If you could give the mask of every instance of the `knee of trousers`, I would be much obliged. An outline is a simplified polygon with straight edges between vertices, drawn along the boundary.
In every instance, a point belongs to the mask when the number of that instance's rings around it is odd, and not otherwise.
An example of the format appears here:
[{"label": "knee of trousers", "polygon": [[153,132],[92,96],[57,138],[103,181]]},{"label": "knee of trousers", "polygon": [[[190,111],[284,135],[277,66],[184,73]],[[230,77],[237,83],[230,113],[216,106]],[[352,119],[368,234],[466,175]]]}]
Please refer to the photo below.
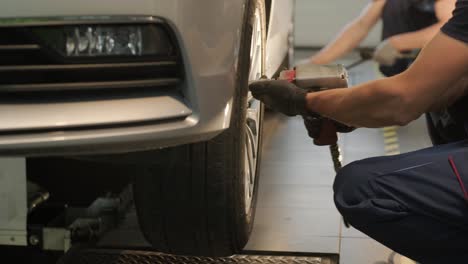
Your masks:
[{"label": "knee of trousers", "polygon": [[351,163],[343,168],[336,176],[333,188],[334,190],[334,201],[337,208],[346,221],[355,227],[359,227],[363,228],[368,225],[384,220],[392,220],[397,219],[407,214],[407,209],[398,202],[389,197],[382,196],[376,193],[376,185],[375,180],[377,176],[372,168],[376,163],[364,160]]},{"label": "knee of trousers", "polygon": [[342,168],[342,169],[336,176],[333,187],[334,191],[334,201],[337,208],[342,215],[344,219],[354,226],[365,225],[370,220],[368,216],[369,212],[369,204],[375,196],[371,185],[369,181],[372,176],[371,171],[367,169],[367,164],[363,161],[356,161]]}]

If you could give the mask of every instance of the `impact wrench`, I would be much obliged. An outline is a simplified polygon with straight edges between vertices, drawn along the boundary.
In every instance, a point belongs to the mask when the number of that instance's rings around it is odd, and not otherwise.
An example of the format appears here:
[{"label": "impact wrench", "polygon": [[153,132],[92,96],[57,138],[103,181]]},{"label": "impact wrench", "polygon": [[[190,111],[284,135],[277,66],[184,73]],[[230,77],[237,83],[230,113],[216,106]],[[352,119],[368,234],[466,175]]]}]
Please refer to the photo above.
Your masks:
[{"label": "impact wrench", "polygon": [[[344,88],[348,87],[348,74],[343,65],[325,65],[303,64],[305,65],[300,65],[291,70],[285,70],[280,73],[279,80],[286,80],[293,83],[297,86],[310,92],[315,92],[338,88]],[[338,145],[338,133],[334,121],[325,118],[323,121],[319,137],[314,140],[314,144],[318,146],[329,146],[335,171],[338,172],[342,167],[340,149]]]},{"label": "impact wrench", "polygon": [[[286,80],[293,83],[298,87],[306,90],[309,92],[315,92],[338,88],[348,88],[348,74],[343,65],[320,65],[306,64],[304,65],[299,65],[295,68],[291,70],[285,70],[280,73],[279,80]],[[314,139],[314,144],[318,146],[329,146],[332,159],[335,171],[337,174],[342,168],[342,161],[341,152],[338,143],[338,130],[335,122],[327,118],[323,118],[321,125],[320,133],[318,137]],[[350,226],[346,219],[343,219],[344,224],[348,229]]]}]

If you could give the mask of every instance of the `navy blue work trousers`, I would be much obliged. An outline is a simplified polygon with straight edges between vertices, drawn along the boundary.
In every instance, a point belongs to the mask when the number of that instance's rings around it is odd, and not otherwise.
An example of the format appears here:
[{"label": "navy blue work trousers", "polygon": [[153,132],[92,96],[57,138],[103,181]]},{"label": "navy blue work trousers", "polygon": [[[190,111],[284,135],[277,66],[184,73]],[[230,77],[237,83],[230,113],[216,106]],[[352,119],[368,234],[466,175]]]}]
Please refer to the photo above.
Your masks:
[{"label": "navy blue work trousers", "polygon": [[347,222],[357,229],[399,253],[424,264],[429,263],[468,263],[468,140],[460,142],[437,146],[401,155],[371,158],[351,163],[343,168],[337,175],[334,185],[334,197],[336,206]]}]

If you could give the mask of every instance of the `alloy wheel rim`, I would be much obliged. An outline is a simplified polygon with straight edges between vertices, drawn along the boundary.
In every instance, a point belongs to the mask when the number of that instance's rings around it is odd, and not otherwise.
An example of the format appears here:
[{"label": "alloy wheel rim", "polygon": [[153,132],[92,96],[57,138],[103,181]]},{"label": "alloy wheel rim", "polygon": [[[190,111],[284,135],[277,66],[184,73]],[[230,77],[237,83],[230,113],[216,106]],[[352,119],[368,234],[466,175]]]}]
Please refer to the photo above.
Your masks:
[{"label": "alloy wheel rim", "polygon": [[[252,96],[249,91],[247,101],[247,115],[245,127],[246,131],[246,135],[244,145],[244,168],[245,206],[246,214],[248,214],[252,205],[257,174],[257,164],[259,148],[260,133],[261,103]],[[264,52],[263,48],[264,42],[262,27],[262,17],[258,7],[255,11],[252,35],[250,58],[250,62],[249,83],[253,81],[258,80],[262,77],[264,65],[263,66]]]}]

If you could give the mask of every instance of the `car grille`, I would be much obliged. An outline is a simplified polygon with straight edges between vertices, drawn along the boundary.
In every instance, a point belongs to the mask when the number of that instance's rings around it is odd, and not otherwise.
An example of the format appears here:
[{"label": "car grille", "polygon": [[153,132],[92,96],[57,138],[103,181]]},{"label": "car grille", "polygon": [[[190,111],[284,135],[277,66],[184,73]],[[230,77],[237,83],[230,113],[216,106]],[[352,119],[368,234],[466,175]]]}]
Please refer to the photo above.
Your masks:
[{"label": "car grille", "polygon": [[1,36],[0,41],[0,92],[5,94],[46,92],[91,91],[150,89],[161,88],[175,88],[182,78],[182,68],[177,48],[169,55],[162,58],[157,58],[134,61],[108,60],[94,59],[94,61],[68,62],[53,53],[32,35],[29,27],[7,27],[0,29]]}]

